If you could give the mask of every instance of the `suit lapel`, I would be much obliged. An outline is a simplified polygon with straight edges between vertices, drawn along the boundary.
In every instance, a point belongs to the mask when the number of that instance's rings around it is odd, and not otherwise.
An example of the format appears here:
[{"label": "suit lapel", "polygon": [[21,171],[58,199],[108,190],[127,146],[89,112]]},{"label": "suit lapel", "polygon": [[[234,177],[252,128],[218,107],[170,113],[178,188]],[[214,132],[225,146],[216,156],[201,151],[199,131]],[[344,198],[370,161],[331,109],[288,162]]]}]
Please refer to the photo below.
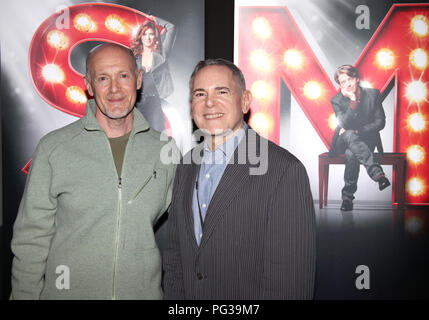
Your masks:
[{"label": "suit lapel", "polygon": [[192,242],[195,250],[198,250],[198,246],[195,238],[194,225],[193,213],[192,204],[194,188],[196,179],[200,166],[194,163],[187,165],[189,168],[187,172],[183,186],[183,204],[185,215],[184,213],[185,219],[185,224],[187,228],[187,231],[193,241]]},{"label": "suit lapel", "polygon": [[[225,213],[227,208],[250,178],[249,170],[250,168],[246,153],[246,164],[238,164],[238,151],[241,149],[239,145],[235,150],[230,162],[226,167],[221,179],[210,202],[204,223],[203,235],[200,244],[200,248],[204,246],[210,237],[214,229],[219,221]],[[240,144],[246,144],[248,135],[247,136],[247,131]]]}]

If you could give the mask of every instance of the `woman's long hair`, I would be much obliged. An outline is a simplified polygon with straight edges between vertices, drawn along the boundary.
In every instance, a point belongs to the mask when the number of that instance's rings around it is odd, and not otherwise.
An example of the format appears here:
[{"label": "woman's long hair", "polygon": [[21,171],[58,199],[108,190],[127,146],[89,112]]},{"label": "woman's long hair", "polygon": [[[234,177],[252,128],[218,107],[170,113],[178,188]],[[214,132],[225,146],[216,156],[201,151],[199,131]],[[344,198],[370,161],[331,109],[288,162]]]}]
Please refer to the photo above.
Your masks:
[{"label": "woman's long hair", "polygon": [[147,29],[152,29],[154,33],[154,41],[152,46],[152,50],[160,52],[161,50],[160,32],[153,22],[149,20],[147,20],[143,23],[142,23],[137,32],[136,35],[131,43],[131,49],[136,57],[142,54],[143,50],[143,45],[141,39],[142,36]]}]

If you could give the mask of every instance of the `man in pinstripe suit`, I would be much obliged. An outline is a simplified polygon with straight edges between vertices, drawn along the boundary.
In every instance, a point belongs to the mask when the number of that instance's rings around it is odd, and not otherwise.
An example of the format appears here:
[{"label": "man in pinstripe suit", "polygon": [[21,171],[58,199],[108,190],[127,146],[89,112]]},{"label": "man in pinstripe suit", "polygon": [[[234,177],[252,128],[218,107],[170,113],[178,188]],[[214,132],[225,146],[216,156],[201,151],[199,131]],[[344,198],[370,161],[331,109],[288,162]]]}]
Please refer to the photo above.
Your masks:
[{"label": "man in pinstripe suit", "polygon": [[167,241],[164,252],[164,298],[172,299],[309,299],[313,297],[315,277],[316,239],[314,206],[306,170],[299,160],[287,151],[259,136],[244,121],[244,116],[249,110],[252,98],[250,91],[246,90],[245,81],[241,71],[231,62],[221,59],[198,62],[190,80],[192,118],[204,134],[204,142],[185,155],[177,169],[167,229]]}]

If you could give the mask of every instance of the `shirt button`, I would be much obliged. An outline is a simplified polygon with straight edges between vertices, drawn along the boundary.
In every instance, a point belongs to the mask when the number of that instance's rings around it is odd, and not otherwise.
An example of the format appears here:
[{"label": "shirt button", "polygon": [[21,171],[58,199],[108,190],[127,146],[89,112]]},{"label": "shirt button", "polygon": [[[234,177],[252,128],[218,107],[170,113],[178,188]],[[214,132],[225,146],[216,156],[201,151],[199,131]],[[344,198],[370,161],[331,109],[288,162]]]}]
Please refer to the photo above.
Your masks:
[{"label": "shirt button", "polygon": [[199,234],[200,238],[202,238],[202,233]]},{"label": "shirt button", "polygon": [[205,208],[206,208],[207,205],[206,204],[202,204],[202,207]]},{"label": "shirt button", "polygon": [[205,176],[208,180],[210,178],[210,174],[206,174]]},{"label": "shirt button", "polygon": [[201,273],[197,273],[197,278],[198,280],[202,280],[203,279],[203,275]]}]

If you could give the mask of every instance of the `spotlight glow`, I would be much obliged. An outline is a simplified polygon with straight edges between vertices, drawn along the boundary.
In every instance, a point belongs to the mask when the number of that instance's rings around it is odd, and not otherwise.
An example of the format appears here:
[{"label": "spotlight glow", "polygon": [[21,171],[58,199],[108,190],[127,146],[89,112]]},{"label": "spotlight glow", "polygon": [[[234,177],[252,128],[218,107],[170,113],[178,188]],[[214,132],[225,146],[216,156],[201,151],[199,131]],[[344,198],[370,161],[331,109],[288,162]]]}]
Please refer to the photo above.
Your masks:
[{"label": "spotlight glow", "polygon": [[410,195],[415,197],[424,194],[425,190],[425,186],[424,182],[419,178],[415,177],[408,180],[406,187],[407,190]]},{"label": "spotlight glow", "polygon": [[251,127],[255,129],[256,132],[265,137],[267,137],[269,132],[272,128],[272,121],[267,114],[262,112],[258,112],[251,116],[250,123]]},{"label": "spotlight glow", "polygon": [[332,113],[329,118],[328,122],[329,126],[332,130],[335,130],[339,124],[338,120],[335,114],[336,113]]},{"label": "spotlight glow", "polygon": [[53,30],[49,32],[47,36],[47,40],[50,46],[59,50],[63,50],[67,48],[69,44],[68,38],[65,36],[63,32],[57,30]]},{"label": "spotlight glow", "polygon": [[55,64],[46,64],[42,69],[42,75],[44,79],[48,82],[55,83],[61,83],[65,80],[65,75],[63,71],[60,67]]},{"label": "spotlight glow", "polygon": [[92,32],[96,31],[96,25],[89,15],[83,13],[79,13],[81,14],[76,15],[73,21],[74,21],[74,27],[78,30],[84,32]]},{"label": "spotlight glow", "polygon": [[312,81],[308,81],[304,86],[304,94],[308,99],[315,100],[319,99],[321,97],[322,91],[321,87],[318,82]]},{"label": "spotlight glow", "polygon": [[366,88],[374,88],[372,84],[369,81],[365,80],[360,80],[359,83],[360,86]]},{"label": "spotlight glow", "polygon": [[426,121],[424,117],[421,113],[414,113],[409,116],[407,121],[408,123],[408,127],[413,131],[418,132],[423,131],[426,127]]},{"label": "spotlight glow", "polygon": [[417,145],[411,145],[407,150],[407,156],[408,160],[415,164],[419,164],[422,163],[425,157],[425,151],[421,146]]},{"label": "spotlight glow", "polygon": [[258,100],[262,100],[266,102],[272,99],[272,89],[268,84],[267,82],[260,80],[254,82],[251,88],[252,95]]},{"label": "spotlight glow", "polygon": [[113,32],[120,34],[121,34],[125,33],[126,29],[124,25],[123,19],[119,16],[115,14],[111,14],[106,18],[105,23],[106,28]]},{"label": "spotlight glow", "polygon": [[87,98],[83,89],[77,86],[70,86],[72,87],[68,87],[66,91],[66,96],[68,100],[74,103],[77,103],[84,104],[87,102]]},{"label": "spotlight glow", "polygon": [[382,68],[388,69],[393,67],[395,58],[394,59],[394,54],[391,50],[387,49],[382,49],[377,52],[377,54],[376,59],[379,66],[384,67]]},{"label": "spotlight glow", "polygon": [[303,63],[303,59],[301,54],[298,50],[294,49],[290,49],[286,51],[284,55],[284,63],[289,67],[295,69],[300,69]]},{"label": "spotlight glow", "polygon": [[406,92],[406,96],[410,102],[417,103],[419,103],[425,101],[427,96],[427,89],[425,84],[419,80],[418,81],[414,81],[408,84],[407,83]]},{"label": "spotlight glow", "polygon": [[417,15],[411,20],[410,27],[414,34],[419,37],[423,37],[427,35],[429,30],[429,25],[428,20],[425,16],[421,15]]},{"label": "spotlight glow", "polygon": [[257,17],[259,18],[254,19],[252,23],[252,29],[255,34],[260,37],[264,39],[268,39],[271,35],[272,34],[272,30],[269,22],[266,18],[262,17]]},{"label": "spotlight glow", "polygon": [[272,66],[271,60],[269,56],[264,50],[260,49],[259,49],[252,52],[251,55],[250,59],[253,66],[261,71],[270,71],[271,69],[271,64]]}]

